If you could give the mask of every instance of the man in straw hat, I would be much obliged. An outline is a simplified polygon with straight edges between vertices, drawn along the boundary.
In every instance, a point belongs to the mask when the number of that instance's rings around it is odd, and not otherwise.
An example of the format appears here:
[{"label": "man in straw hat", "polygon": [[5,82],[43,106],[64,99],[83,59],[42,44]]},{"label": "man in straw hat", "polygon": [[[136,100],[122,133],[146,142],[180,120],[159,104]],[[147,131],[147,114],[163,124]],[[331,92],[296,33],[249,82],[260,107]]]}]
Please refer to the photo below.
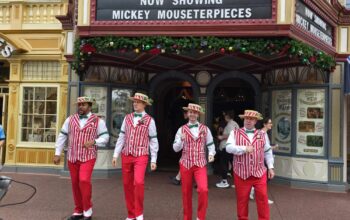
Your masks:
[{"label": "man in straw hat", "polygon": [[[259,112],[252,110],[245,110],[243,115],[239,115],[239,117],[244,119],[244,127],[242,128],[233,130],[230,134],[226,146],[226,152],[234,154],[234,181],[236,186],[237,204],[237,215],[239,220],[248,219],[248,208],[249,196],[251,188],[255,188],[258,217],[259,220],[266,220],[270,219],[270,213],[268,204],[267,187],[267,178],[273,179],[274,175],[274,161],[270,144],[269,143],[267,133],[261,130],[254,129],[257,121],[262,119],[261,115]],[[267,173],[264,163],[264,158],[268,168]]]},{"label": "man in straw hat", "polygon": [[91,112],[92,105],[94,101],[91,97],[78,97],[77,101],[78,109],[78,113],[72,115],[67,118],[64,123],[56,142],[56,148],[54,162],[56,165],[60,163],[61,153],[68,138],[68,152],[67,150],[68,167],[70,171],[73,195],[75,206],[72,216],[67,219],[70,220],[76,220],[81,219],[88,220],[92,219],[92,206],[91,197],[92,193],[91,178],[97,155],[97,146],[103,146],[107,144],[109,140],[109,135],[104,121]]},{"label": "man in straw hat", "polygon": [[192,220],[192,190],[193,176],[197,184],[198,200],[197,220],[204,220],[206,216],[206,211],[208,204],[208,190],[207,169],[206,165],[207,163],[205,147],[208,147],[208,162],[214,162],[215,150],[212,134],[207,126],[198,122],[199,115],[205,113],[200,105],[189,103],[187,107],[183,107],[187,112],[189,122],[179,128],[176,134],[174,143],[173,144],[174,151],[179,152],[182,148],[182,155],[180,161],[180,165],[181,181],[183,202],[184,220]]},{"label": "man in straw hat", "polygon": [[145,112],[146,105],[151,105],[152,100],[147,95],[140,93],[135,93],[134,97],[130,97],[133,103],[134,112],[126,115],[123,121],[120,134],[115,147],[112,163],[114,167],[117,166],[117,160],[121,152],[122,155],[122,172],[125,198],[128,215],[127,220],[143,220],[144,185],[145,172],[148,163],[149,151],[151,155],[151,169],[152,171],[156,170],[157,153],[159,148],[158,143],[155,122],[152,117]]}]

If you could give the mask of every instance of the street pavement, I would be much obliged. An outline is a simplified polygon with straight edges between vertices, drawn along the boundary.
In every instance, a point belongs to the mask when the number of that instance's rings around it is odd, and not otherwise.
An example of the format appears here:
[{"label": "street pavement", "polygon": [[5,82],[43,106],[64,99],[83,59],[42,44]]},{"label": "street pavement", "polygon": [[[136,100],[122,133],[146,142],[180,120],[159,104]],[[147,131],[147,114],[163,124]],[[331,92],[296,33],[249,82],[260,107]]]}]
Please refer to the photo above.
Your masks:
[{"label": "street pavement", "polygon": [[[285,185],[269,184],[269,196],[275,203],[270,205],[271,219],[282,220],[350,220],[350,193],[341,193],[323,192],[311,190],[295,189]],[[54,175],[18,173],[0,173],[15,180],[27,183],[36,187],[37,191],[33,198],[25,204],[10,206],[0,207],[0,219],[5,220],[62,220],[70,216],[73,208],[73,201],[71,193],[70,178]],[[182,220],[181,186],[171,185],[169,177],[176,174],[167,172],[155,172],[146,174],[144,213],[145,220]],[[107,179],[93,179],[93,220],[124,220],[127,214],[124,200],[121,174],[118,173]],[[231,220],[236,219],[236,196],[233,188],[219,189],[215,187],[215,183],[220,179],[213,174],[209,179],[209,205],[207,215],[207,220]],[[13,182],[4,198],[0,202],[0,206],[23,201],[30,196],[33,191],[30,187]],[[257,219],[256,207],[255,202],[250,201],[249,208],[249,216],[252,220]],[[197,195],[194,188],[193,198],[194,220],[197,206]]]}]

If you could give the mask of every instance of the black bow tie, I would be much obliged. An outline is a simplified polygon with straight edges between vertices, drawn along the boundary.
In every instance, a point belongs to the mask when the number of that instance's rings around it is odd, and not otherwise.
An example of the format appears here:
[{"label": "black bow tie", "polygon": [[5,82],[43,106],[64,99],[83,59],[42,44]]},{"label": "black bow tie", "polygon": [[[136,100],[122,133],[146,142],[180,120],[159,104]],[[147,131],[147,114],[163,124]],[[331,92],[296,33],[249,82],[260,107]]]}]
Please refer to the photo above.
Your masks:
[{"label": "black bow tie", "polygon": [[192,124],[194,125],[189,125],[190,130],[191,128],[198,127],[198,124]]},{"label": "black bow tie", "polygon": [[142,113],[134,113],[134,117],[142,117]]},{"label": "black bow tie", "polygon": [[86,115],[79,115],[79,119],[85,119],[83,118],[87,119],[89,117]]}]

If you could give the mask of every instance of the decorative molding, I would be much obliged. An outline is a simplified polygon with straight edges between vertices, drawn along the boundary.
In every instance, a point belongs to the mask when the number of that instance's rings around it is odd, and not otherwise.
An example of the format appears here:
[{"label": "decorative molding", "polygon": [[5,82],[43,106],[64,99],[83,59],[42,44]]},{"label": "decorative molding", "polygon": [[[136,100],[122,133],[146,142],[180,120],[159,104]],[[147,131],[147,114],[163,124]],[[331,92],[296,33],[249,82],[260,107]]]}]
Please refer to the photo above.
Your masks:
[{"label": "decorative molding", "polygon": [[62,28],[65,30],[73,30],[74,28],[74,24],[73,20],[75,9],[75,5],[73,0],[69,0],[68,4],[68,8],[67,13],[66,15],[59,15],[55,17],[62,23]]}]

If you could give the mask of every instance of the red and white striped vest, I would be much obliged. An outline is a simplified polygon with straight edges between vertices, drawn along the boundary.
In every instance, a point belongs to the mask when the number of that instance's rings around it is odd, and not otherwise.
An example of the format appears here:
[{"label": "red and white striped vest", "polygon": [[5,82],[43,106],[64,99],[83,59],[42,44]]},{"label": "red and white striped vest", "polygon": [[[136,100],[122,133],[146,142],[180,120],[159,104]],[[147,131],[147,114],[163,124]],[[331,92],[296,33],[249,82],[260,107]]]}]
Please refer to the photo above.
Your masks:
[{"label": "red and white striped vest", "polygon": [[255,130],[253,139],[251,144],[244,128],[240,128],[242,129],[237,129],[233,130],[235,137],[237,147],[238,146],[244,146],[251,145],[254,147],[254,151],[251,153],[245,153],[242,155],[234,155],[234,173],[240,177],[244,180],[251,176],[258,177],[258,178],[262,177],[265,172],[266,172],[266,168],[264,164],[264,154],[265,136],[265,132],[257,129]]},{"label": "red and white striped vest", "polygon": [[140,119],[139,123],[135,126],[134,125],[133,120],[134,114],[132,113],[125,116],[125,143],[122,152],[125,155],[131,155],[135,157],[141,156],[150,154],[149,153],[149,143],[150,139],[149,134],[149,126],[152,119],[150,115],[146,114]]},{"label": "red and white striped vest", "polygon": [[75,114],[70,117],[69,125],[69,129],[68,136],[69,134],[68,155],[68,160],[73,163],[77,161],[84,162],[93,159],[97,157],[97,147],[95,144],[92,148],[86,149],[88,148],[83,147],[83,144],[88,141],[94,140],[98,137],[97,130],[99,118],[95,114],[91,114],[86,123],[84,127],[80,130],[79,119],[79,115]]},{"label": "red and white striped vest", "polygon": [[203,125],[204,124],[199,123],[199,133],[197,138],[193,137],[193,136],[188,125],[188,124],[182,126],[182,132],[185,136],[185,141],[184,139],[183,144],[182,155],[180,161],[181,164],[188,169],[189,169],[194,166],[203,167],[207,164],[205,147],[206,145],[207,130],[207,126]]}]

